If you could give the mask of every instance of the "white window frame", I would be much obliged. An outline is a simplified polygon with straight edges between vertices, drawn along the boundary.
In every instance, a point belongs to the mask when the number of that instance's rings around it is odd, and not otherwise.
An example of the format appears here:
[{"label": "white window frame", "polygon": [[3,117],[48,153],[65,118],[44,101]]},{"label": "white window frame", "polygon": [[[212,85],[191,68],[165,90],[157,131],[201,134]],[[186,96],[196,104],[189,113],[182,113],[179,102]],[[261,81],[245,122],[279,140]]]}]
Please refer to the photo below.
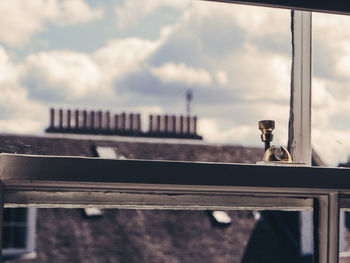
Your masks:
[{"label": "white window frame", "polygon": [[[310,137],[311,133],[311,13],[297,10],[294,15],[294,34],[293,39],[294,49],[291,94],[292,100],[291,107],[292,119],[290,124],[292,153],[295,161],[307,164],[306,165],[276,166],[204,163],[121,160],[104,160],[87,158],[32,156],[0,154],[0,207],[9,207],[33,206],[38,207],[105,207],[155,209],[209,209],[214,210],[237,209],[304,210],[314,209],[316,233],[314,262],[331,263],[338,263],[339,208],[350,209],[350,183],[347,179],[349,173],[349,169],[310,167],[311,153]],[[232,2],[280,6],[277,1],[227,1]]]},{"label": "white window frame", "polygon": [[33,207],[28,207],[26,213],[26,222],[25,220],[26,228],[26,235],[25,246],[22,248],[4,248],[2,252],[3,256],[18,256],[35,253],[35,243],[36,231],[36,227],[37,209]]}]

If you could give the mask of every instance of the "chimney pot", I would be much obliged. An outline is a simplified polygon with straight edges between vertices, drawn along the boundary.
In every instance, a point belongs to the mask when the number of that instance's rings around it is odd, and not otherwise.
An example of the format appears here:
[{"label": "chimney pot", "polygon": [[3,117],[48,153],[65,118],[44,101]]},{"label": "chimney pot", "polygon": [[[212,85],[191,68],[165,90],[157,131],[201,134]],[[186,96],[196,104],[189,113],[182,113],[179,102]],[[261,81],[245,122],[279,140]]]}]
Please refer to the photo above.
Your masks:
[{"label": "chimney pot", "polygon": [[180,133],[183,134],[184,132],[184,118],[182,114],[180,117]]},{"label": "chimney pot", "polygon": [[164,129],[165,133],[168,133],[168,127],[169,129],[168,124],[168,115],[165,115],[164,118]]},{"label": "chimney pot", "polygon": [[193,121],[193,132],[196,136],[197,132],[197,116],[194,116]]},{"label": "chimney pot", "polygon": [[119,116],[120,115],[116,114],[114,116],[114,124],[115,130],[116,132],[119,128]]},{"label": "chimney pot", "polygon": [[108,110],[106,113],[106,129],[109,130],[110,130],[110,113]]},{"label": "chimney pot", "polygon": [[136,117],[136,121],[137,119],[136,124],[137,124],[136,131],[141,131],[141,118],[140,114],[137,114]]},{"label": "chimney pot", "polygon": [[83,129],[87,129],[87,111],[85,110],[83,110]]},{"label": "chimney pot", "polygon": [[90,129],[93,130],[94,130],[95,126],[95,113],[96,112],[92,111],[90,113]]},{"label": "chimney pot", "polygon": [[62,129],[63,127],[63,110],[61,109],[59,109],[59,128]]},{"label": "chimney pot", "polygon": [[134,127],[134,115],[135,114],[131,113],[129,115],[129,130],[132,131],[133,131]]},{"label": "chimney pot", "polygon": [[153,115],[149,115],[149,132],[153,132]]},{"label": "chimney pot", "polygon": [[186,120],[187,118],[187,134],[190,134],[191,132],[191,120],[190,116],[187,116]]},{"label": "chimney pot", "polygon": [[121,116],[121,121],[122,123],[121,127],[122,125],[121,129],[124,130],[126,129],[126,114],[124,111]]},{"label": "chimney pot", "polygon": [[54,128],[55,124],[55,112],[54,108],[51,108],[50,111],[50,128]]},{"label": "chimney pot", "polygon": [[174,114],[172,117],[172,133],[176,134],[176,129],[177,131],[176,126],[176,117]]},{"label": "chimney pot", "polygon": [[157,132],[160,133],[161,129],[161,116],[159,115],[157,115],[157,119],[156,123],[157,127]]},{"label": "chimney pot", "polygon": [[75,110],[75,128],[78,129],[79,129],[79,110]]},{"label": "chimney pot", "polygon": [[67,128],[70,129],[71,129],[71,111],[69,108],[67,111]]},{"label": "chimney pot", "polygon": [[101,130],[102,128],[102,111],[98,111],[97,115],[98,113],[98,129]]}]

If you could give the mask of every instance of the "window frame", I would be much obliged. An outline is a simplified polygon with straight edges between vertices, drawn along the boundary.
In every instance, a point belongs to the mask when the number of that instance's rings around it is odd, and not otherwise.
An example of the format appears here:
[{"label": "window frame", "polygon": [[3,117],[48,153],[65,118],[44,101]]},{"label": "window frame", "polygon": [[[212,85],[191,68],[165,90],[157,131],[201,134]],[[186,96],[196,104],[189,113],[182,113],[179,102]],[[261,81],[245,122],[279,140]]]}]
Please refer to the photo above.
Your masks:
[{"label": "window frame", "polygon": [[27,207],[25,225],[26,223],[26,231],[25,246],[22,248],[4,248],[2,251],[2,255],[7,257],[18,256],[35,253],[35,245],[36,227],[37,209],[34,207]]},{"label": "window frame", "polygon": [[345,5],[343,0],[324,1],[310,0],[306,1],[294,0],[206,0],[209,1],[221,2],[232,3],[250,5],[259,6],[292,9],[303,11],[310,11],[330,13],[350,15],[350,6]]},{"label": "window frame", "polygon": [[277,210],[309,210],[313,208],[316,215],[315,226],[318,234],[314,239],[316,243],[315,262],[338,262],[339,206],[339,196],[349,194],[350,182],[346,182],[349,169],[302,166],[298,164],[282,165],[259,165],[211,163],[129,160],[111,160],[96,158],[32,156],[0,154],[0,178],[2,178],[5,207],[35,206],[40,207],[90,207],[148,209],[194,209],[199,210],[254,209]]}]

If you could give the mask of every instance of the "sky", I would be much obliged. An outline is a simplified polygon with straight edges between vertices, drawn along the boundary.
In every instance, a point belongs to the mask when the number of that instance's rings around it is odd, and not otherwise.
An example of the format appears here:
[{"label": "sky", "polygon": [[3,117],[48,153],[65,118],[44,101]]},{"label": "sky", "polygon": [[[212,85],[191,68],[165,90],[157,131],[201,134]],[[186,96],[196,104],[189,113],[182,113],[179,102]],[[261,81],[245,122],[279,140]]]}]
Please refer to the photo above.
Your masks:
[{"label": "sky", "polygon": [[[47,126],[50,107],[79,109],[140,112],[145,120],[149,114],[186,114],[185,94],[188,89],[193,90],[192,114],[199,116],[199,132],[207,142],[237,144],[247,146],[263,146],[257,126],[259,120],[272,119],[276,121],[274,145],[286,145],[288,132],[291,56],[290,11],[286,10],[202,1],[182,0],[102,0],[38,0],[34,1],[12,0],[2,0],[0,7],[0,133],[42,134]],[[343,30],[350,27],[350,17],[345,16],[313,13],[313,79],[312,144],[327,164],[333,165],[346,161],[350,152],[350,96],[348,91],[350,82],[350,31]]]}]

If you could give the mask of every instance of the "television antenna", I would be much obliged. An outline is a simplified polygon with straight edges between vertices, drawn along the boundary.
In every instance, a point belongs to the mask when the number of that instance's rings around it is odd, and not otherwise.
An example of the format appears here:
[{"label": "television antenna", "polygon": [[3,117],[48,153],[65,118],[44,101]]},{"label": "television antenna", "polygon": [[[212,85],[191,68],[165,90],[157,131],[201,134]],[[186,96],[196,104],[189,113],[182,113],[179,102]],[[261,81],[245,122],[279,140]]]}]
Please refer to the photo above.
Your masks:
[{"label": "television antenna", "polygon": [[186,92],[186,105],[187,115],[190,116],[191,112],[191,105],[190,105],[193,98],[193,93],[191,89],[188,89]]}]

